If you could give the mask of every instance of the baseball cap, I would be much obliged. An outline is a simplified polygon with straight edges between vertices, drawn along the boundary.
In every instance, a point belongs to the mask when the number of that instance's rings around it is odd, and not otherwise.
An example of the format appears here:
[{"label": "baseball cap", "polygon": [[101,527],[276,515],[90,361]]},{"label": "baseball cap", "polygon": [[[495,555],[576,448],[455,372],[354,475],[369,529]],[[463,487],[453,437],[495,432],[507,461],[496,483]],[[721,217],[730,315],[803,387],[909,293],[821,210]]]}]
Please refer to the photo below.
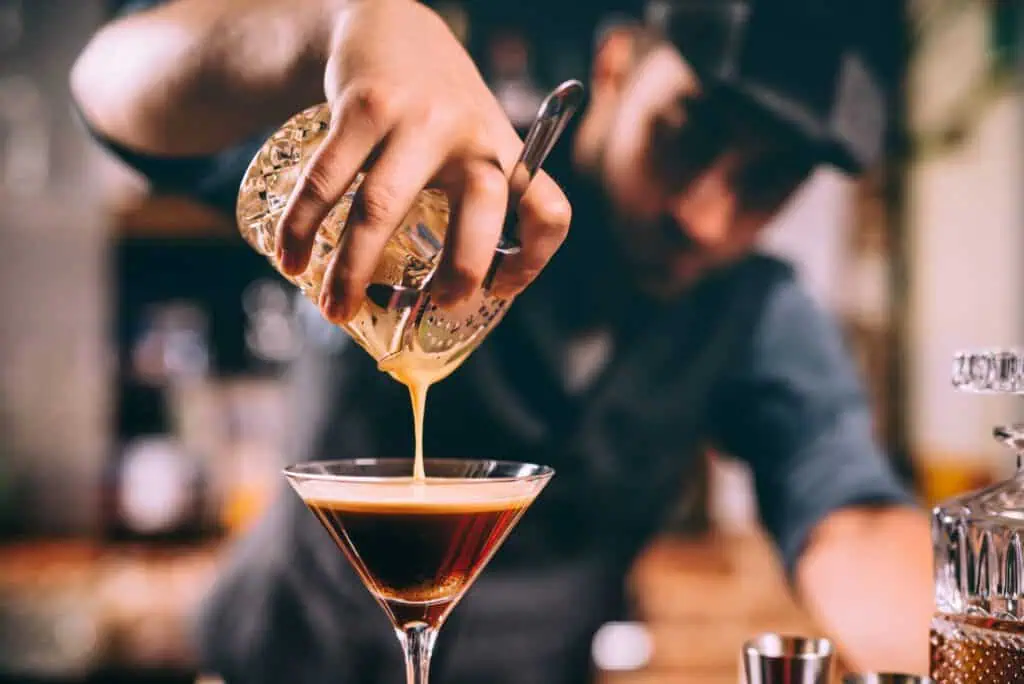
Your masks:
[{"label": "baseball cap", "polygon": [[707,93],[740,97],[783,122],[809,142],[819,161],[854,174],[874,164],[882,153],[886,130],[886,73],[870,59],[871,42],[885,40],[891,35],[882,29],[874,36],[863,30],[865,22],[857,17],[858,0],[652,0],[646,7],[646,23],[674,45],[698,75]]}]

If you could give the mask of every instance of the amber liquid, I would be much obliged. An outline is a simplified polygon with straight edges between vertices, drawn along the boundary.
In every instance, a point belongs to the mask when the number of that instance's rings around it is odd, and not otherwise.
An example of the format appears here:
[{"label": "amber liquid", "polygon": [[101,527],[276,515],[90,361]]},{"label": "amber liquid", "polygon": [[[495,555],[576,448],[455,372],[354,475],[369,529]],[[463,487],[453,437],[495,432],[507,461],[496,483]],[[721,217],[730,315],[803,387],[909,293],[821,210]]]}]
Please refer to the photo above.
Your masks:
[{"label": "amber liquid", "polygon": [[423,443],[424,421],[427,394],[430,386],[450,373],[449,369],[439,370],[433,367],[418,367],[409,362],[407,358],[399,356],[391,360],[386,359],[379,364],[379,369],[389,374],[396,380],[405,385],[409,390],[413,416],[415,445],[413,478],[418,481],[424,481],[426,477],[424,463]]},{"label": "amber liquid", "polygon": [[[449,504],[424,495],[421,501],[329,501],[307,500],[306,504],[322,522],[359,572],[366,584],[399,626],[419,622],[437,627],[507,535],[531,501],[522,497],[492,501],[461,501]],[[411,492],[433,489],[429,481],[422,484],[409,481]]]},{"label": "amber liquid", "polygon": [[939,684],[1024,684],[1024,623],[982,618],[954,616],[940,614],[934,618],[931,631],[931,677]]}]

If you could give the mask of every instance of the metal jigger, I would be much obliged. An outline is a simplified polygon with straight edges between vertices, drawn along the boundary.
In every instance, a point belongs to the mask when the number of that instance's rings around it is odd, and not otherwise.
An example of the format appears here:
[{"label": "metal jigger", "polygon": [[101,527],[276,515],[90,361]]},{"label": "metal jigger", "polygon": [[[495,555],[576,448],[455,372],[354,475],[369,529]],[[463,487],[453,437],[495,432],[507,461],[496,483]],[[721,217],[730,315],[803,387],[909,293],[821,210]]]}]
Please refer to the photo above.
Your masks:
[{"label": "metal jigger", "polygon": [[923,676],[894,673],[863,673],[859,674],[851,674],[844,677],[843,684],[935,684],[931,678]]},{"label": "metal jigger", "polygon": [[773,634],[764,634],[746,643],[743,648],[743,658],[747,684],[830,684],[833,670],[833,646],[827,639],[784,636]]}]

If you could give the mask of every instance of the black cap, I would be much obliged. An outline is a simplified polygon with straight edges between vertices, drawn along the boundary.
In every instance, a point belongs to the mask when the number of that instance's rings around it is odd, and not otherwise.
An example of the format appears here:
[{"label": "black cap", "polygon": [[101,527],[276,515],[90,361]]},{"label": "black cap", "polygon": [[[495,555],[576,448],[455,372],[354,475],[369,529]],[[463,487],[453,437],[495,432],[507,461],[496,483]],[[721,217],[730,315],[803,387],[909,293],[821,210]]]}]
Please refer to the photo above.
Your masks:
[{"label": "black cap", "polygon": [[675,45],[711,94],[718,89],[744,98],[792,127],[816,149],[819,160],[849,172],[857,172],[873,164],[882,152],[886,126],[886,76],[868,59],[866,37],[860,34],[863,21],[855,15],[858,3],[852,0],[654,0],[647,5],[647,22]]}]

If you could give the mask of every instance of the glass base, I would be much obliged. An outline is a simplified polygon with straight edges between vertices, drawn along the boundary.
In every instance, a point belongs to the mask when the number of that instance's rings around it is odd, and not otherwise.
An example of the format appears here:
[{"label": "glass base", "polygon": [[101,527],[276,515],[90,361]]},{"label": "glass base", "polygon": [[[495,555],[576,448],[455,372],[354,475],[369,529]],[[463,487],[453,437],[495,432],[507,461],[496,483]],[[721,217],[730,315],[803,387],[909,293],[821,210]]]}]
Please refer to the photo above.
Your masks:
[{"label": "glass base", "polygon": [[938,614],[933,620],[931,630],[931,659],[930,676],[941,684],[1024,684],[1024,624],[997,620]]}]

